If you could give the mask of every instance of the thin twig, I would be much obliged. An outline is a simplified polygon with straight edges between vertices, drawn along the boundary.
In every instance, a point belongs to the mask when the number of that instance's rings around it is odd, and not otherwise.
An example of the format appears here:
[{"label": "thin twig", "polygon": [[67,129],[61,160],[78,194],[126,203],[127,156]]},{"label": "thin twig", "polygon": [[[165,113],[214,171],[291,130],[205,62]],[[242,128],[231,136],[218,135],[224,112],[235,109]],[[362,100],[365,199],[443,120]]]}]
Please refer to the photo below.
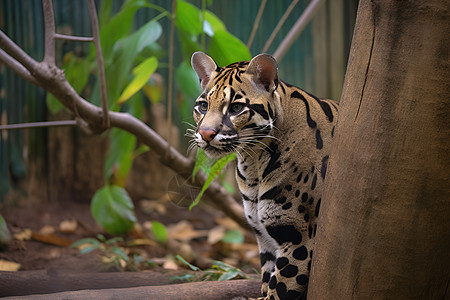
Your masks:
[{"label": "thin twig", "polygon": [[45,33],[45,45],[44,62],[50,65],[55,65],[55,41],[54,43],[55,28],[54,13],[52,0],[43,0],[43,11],[44,15]]},{"label": "thin twig", "polygon": [[62,121],[50,121],[40,122],[24,123],[16,124],[0,125],[0,130],[12,130],[23,129],[34,128],[51,127],[72,126],[76,126],[77,124],[76,120],[64,120]]},{"label": "thin twig", "polygon": [[16,73],[20,75],[21,77],[34,84],[39,86],[39,82],[35,79],[25,67],[8,54],[0,48],[0,61],[2,61],[5,65],[14,70],[16,70]]},{"label": "thin twig", "polygon": [[72,41],[85,42],[93,42],[94,40],[94,38],[92,37],[85,37],[75,36],[60,34],[56,33],[54,36],[55,39],[68,40]]},{"label": "thin twig", "polygon": [[256,17],[252,30],[252,31],[247,44],[247,48],[250,49],[251,47],[259,25],[262,15],[264,11],[265,6],[267,2],[267,0],[262,0]]},{"label": "thin twig", "polygon": [[325,1],[323,0],[312,0],[305,10],[284,39],[277,49],[273,55],[278,62],[280,62],[286,53],[304,29],[320,7]]},{"label": "thin twig", "polygon": [[99,34],[99,28],[97,14],[95,6],[94,0],[88,0],[89,7],[89,11],[94,42],[96,53],[97,64],[99,81],[100,85],[100,93],[102,109],[103,121],[103,128],[110,128],[110,122],[108,112],[108,104],[106,82],[104,66],[102,51]]},{"label": "thin twig", "polygon": [[299,0],[293,0],[292,2],[285,12],[282,17],[279,21],[274,30],[267,41],[263,48],[262,53],[267,53],[273,41],[285,22],[297,4],[298,4]]},{"label": "thin twig", "polygon": [[170,150],[172,130],[172,110],[173,94],[172,90],[173,86],[173,70],[174,36],[174,32],[175,24],[174,24],[176,12],[176,0],[172,0],[172,7],[171,24],[169,42],[168,73],[168,91],[167,95],[168,107],[167,117],[168,121],[168,141],[167,139],[168,144],[167,155],[170,155],[171,151]]}]

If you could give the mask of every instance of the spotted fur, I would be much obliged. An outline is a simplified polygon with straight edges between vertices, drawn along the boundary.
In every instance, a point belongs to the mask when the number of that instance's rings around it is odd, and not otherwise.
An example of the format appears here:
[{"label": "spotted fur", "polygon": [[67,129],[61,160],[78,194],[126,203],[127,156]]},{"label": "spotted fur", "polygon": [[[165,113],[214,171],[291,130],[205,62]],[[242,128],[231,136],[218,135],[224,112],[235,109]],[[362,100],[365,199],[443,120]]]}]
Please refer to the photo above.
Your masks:
[{"label": "spotted fur", "polygon": [[277,63],[274,58],[266,54],[258,55],[250,61],[239,62],[220,68],[208,55],[197,51],[192,57],[192,64],[200,79],[203,92],[196,101],[194,111],[194,118],[197,124],[195,135],[196,144],[212,157],[219,157],[232,152],[237,152],[237,164],[236,177],[242,196],[246,217],[256,235],[260,251],[263,299],[304,299],[306,294],[317,226],[316,220],[319,214],[322,195],[322,190],[337,113],[337,104],[330,100],[323,100],[278,79]]}]

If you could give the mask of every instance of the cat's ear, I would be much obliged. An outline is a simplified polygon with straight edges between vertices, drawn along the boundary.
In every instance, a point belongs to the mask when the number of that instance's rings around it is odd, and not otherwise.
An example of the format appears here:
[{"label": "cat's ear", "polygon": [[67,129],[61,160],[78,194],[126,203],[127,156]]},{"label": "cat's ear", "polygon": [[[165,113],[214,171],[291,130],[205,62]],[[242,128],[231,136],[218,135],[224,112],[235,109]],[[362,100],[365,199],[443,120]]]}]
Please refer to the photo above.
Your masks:
[{"label": "cat's ear", "polygon": [[278,84],[278,65],[275,59],[271,55],[267,54],[259,54],[252,59],[249,64],[247,68],[246,73],[253,75],[252,79],[256,84],[258,86],[262,86],[266,91],[271,92],[277,88]]},{"label": "cat's ear", "polygon": [[212,76],[212,73],[218,69],[217,65],[213,59],[205,53],[199,51],[194,53],[193,54],[191,58],[191,64],[193,68],[199,77],[202,89],[205,89],[206,86],[209,82]]}]

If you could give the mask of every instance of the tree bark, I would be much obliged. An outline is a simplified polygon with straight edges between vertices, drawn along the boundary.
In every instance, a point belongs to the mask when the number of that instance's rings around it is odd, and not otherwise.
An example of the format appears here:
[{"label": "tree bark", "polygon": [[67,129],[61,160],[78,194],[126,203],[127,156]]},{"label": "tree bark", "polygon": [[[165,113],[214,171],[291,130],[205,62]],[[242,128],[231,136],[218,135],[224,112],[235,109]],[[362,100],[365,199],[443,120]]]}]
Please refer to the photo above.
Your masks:
[{"label": "tree bark", "polygon": [[[238,296],[253,297],[257,297],[260,292],[261,284],[260,280],[209,281],[166,285],[159,285],[161,282],[168,281],[168,278],[159,280],[153,276],[149,276],[147,284],[157,284],[157,286],[144,286],[146,273],[90,274],[63,275],[63,278],[53,277],[46,278],[45,280],[39,279],[28,272],[28,276],[6,276],[9,279],[8,284],[1,284],[3,287],[8,289],[9,293],[2,293],[3,296],[11,296],[4,299],[43,299],[47,300],[66,299],[82,300],[83,299],[159,299],[182,300],[204,300],[231,299]],[[22,287],[22,293],[18,293],[17,287]],[[39,283],[44,283],[44,287],[35,286]],[[9,287],[9,283],[14,285],[14,290]],[[32,282],[25,282],[26,277]],[[124,282],[117,281],[121,278]],[[108,279],[113,281],[108,283]],[[28,290],[31,286],[32,290]]]},{"label": "tree bark", "polygon": [[329,160],[325,194],[319,218],[319,225],[309,290],[309,299],[450,299],[450,232],[449,228],[450,206],[450,161],[449,152],[450,130],[449,114],[450,84],[450,0],[432,0],[402,1],[390,0],[361,0],[358,13],[341,103],[339,119],[336,127],[335,144]]}]

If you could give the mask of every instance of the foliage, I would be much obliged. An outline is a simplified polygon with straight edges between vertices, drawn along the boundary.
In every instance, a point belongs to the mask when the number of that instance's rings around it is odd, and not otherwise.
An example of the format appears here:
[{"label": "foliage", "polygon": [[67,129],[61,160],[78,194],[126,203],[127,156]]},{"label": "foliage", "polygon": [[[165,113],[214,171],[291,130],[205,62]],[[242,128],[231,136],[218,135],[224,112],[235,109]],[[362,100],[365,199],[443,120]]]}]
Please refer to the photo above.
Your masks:
[{"label": "foliage", "polygon": [[[248,277],[244,272],[239,269],[229,265],[223,262],[215,260],[210,269],[202,270],[198,267],[187,262],[184,258],[177,254],[176,258],[181,262],[187,266],[193,271],[203,272],[203,274],[200,278],[204,281],[223,281],[235,279],[247,279]],[[188,274],[181,277],[179,276],[171,278],[173,280],[177,280],[192,281],[195,277],[192,275]]]},{"label": "foliage", "polygon": [[3,217],[0,214],[0,247],[1,249],[3,244],[7,244],[11,239],[11,235],[9,230]]},{"label": "foliage", "polygon": [[107,266],[111,266],[116,268],[118,270],[124,270],[129,268],[129,264],[133,262],[128,256],[125,252],[123,247],[119,246],[125,241],[120,237],[115,237],[108,240],[102,235],[98,233],[97,238],[84,238],[74,243],[69,247],[80,249],[80,254],[86,254],[95,250],[99,251],[103,262],[107,263]]},{"label": "foliage", "polygon": [[[116,14],[112,12],[112,0],[105,0],[101,3],[99,14],[100,34],[106,78],[109,110],[127,112],[138,118],[142,118],[144,95],[158,101],[161,97],[161,89],[150,76],[166,66],[162,61],[166,59],[166,53],[157,42],[163,33],[163,29],[158,21],[162,18],[174,18],[182,51],[183,59],[179,65],[175,67],[175,75],[176,85],[180,92],[180,114],[183,120],[192,120],[193,101],[201,92],[197,76],[190,66],[190,57],[194,51],[202,50],[214,57],[219,65],[225,65],[240,60],[251,59],[250,52],[242,42],[227,31],[226,27],[221,20],[206,8],[206,1],[201,9],[184,0],[177,0],[176,11],[174,15],[164,8],[141,0],[126,0]],[[96,220],[110,233],[122,233],[131,227],[135,219],[131,199],[123,188],[135,157],[149,149],[145,147],[137,147],[136,137],[128,133],[113,128],[110,132],[111,147],[106,158],[104,173],[106,185],[97,191],[92,200],[92,212]],[[78,93],[84,95],[96,105],[100,105],[100,90],[98,80],[89,80],[91,74],[95,74],[97,66],[94,46],[91,45],[88,55],[84,57],[78,57],[71,51],[64,56],[63,67],[67,79]],[[226,163],[232,160],[234,155],[215,162],[210,169],[202,169],[208,174],[208,178],[200,194],[191,206],[196,205],[208,186],[220,173]],[[132,33],[135,14],[139,9],[151,9],[161,13]],[[48,93],[47,104],[50,111],[55,114],[62,109],[62,105]]]},{"label": "foliage", "polygon": [[134,223],[136,220],[133,203],[125,190],[118,186],[112,186],[106,185],[100,189],[95,193],[91,202],[91,210],[92,214],[98,223],[108,232],[112,234],[120,234],[124,233],[132,228]]}]

